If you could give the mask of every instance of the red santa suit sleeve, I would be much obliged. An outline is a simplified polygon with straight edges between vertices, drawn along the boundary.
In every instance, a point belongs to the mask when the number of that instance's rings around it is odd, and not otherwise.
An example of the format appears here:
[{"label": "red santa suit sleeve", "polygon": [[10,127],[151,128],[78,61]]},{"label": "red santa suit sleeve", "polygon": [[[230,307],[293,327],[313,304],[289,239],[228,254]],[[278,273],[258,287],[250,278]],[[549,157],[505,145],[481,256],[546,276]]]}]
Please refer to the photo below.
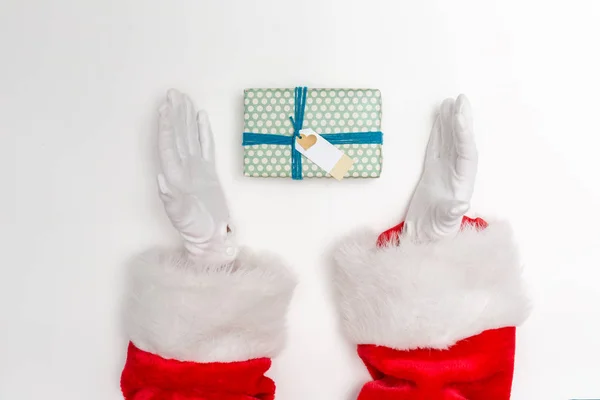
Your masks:
[{"label": "red santa suit sleeve", "polygon": [[345,334],[354,343],[373,380],[364,385],[357,398],[362,400],[509,400],[511,391],[515,349],[515,328],[528,317],[530,304],[521,276],[522,269],[511,229],[507,223],[464,218],[461,230],[456,236],[431,243],[419,243],[402,233],[402,224],[380,235],[360,231],[343,241],[336,254],[335,282],[339,309]]},{"label": "red santa suit sleeve", "polygon": [[285,335],[285,315],[296,281],[280,260],[272,255],[251,253],[243,250],[234,263],[222,265],[205,265],[200,261],[191,261],[181,253],[153,251],[136,258],[131,265],[126,300],[126,328],[130,341],[121,380],[123,396],[128,400],[274,400],[275,383],[264,375],[271,365],[271,358],[277,355],[284,345]]}]

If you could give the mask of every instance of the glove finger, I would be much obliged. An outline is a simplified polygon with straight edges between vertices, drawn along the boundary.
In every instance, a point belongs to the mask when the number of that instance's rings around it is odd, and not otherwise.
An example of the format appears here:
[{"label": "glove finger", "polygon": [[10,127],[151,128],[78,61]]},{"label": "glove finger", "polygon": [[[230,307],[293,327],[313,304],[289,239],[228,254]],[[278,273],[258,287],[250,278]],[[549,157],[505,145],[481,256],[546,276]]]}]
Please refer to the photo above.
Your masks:
[{"label": "glove finger", "polygon": [[458,178],[454,183],[461,186],[454,188],[456,193],[463,192],[470,197],[474,184],[477,172],[478,160],[478,155],[473,128],[471,107],[468,100],[465,95],[460,95],[457,100],[456,112],[453,119],[455,148],[456,154],[455,164],[456,174]]},{"label": "glove finger", "polygon": [[439,158],[442,144],[441,139],[442,141],[441,134],[442,136],[441,128],[440,115],[437,115],[433,126],[430,135],[427,147],[426,154],[426,159],[431,160]]},{"label": "glove finger", "polygon": [[197,117],[198,129],[201,148],[201,153],[203,158],[207,161],[214,162],[215,156],[214,143],[214,139],[208,115],[204,110],[198,111]]},{"label": "glove finger", "polygon": [[170,122],[173,129],[174,139],[177,151],[183,163],[189,157],[190,153],[188,147],[186,117],[186,106],[185,95],[175,89],[169,89],[167,93],[167,105],[171,108],[170,117]]},{"label": "glove finger", "polygon": [[198,126],[196,122],[196,110],[194,105],[192,101],[189,96],[183,95],[184,99],[185,109],[185,135],[188,153],[193,156],[201,153],[201,148],[199,138]]},{"label": "glove finger", "polygon": [[158,128],[158,146],[160,163],[163,173],[170,178],[173,172],[174,173],[182,168],[182,161],[177,147],[175,135],[175,129],[172,124],[173,116],[173,109],[170,102],[166,100],[159,109]]},{"label": "glove finger", "polygon": [[465,116],[465,118],[469,124],[472,129],[472,108],[469,100],[465,94],[461,94],[456,98],[455,109],[455,113],[459,113]]},{"label": "glove finger", "polygon": [[466,96],[461,94],[457,100],[452,123],[453,127],[455,147],[458,155],[466,159],[473,159],[477,157],[477,152],[473,130],[471,107]]},{"label": "glove finger", "polygon": [[452,134],[453,122],[454,107],[455,101],[451,98],[446,98],[443,102],[440,108],[441,139],[441,144],[440,153],[445,154],[449,153],[451,144],[453,140]]}]

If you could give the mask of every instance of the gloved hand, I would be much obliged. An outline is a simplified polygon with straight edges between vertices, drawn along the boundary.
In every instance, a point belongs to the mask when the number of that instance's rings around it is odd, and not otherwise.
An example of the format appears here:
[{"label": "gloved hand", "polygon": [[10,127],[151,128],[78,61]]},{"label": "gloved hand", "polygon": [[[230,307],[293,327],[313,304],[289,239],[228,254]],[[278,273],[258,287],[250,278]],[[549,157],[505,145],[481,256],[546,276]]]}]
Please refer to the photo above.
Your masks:
[{"label": "gloved hand", "polygon": [[469,209],[477,171],[478,156],[473,133],[471,107],[465,95],[459,95],[456,100],[449,98],[442,103],[440,112],[435,121],[429,140],[423,173],[411,200],[404,224],[404,232],[420,241],[433,241],[456,234],[460,229],[463,216]]},{"label": "gloved hand", "polygon": [[172,89],[168,91],[166,100],[159,109],[159,121],[158,142],[162,172],[157,177],[159,190],[166,212],[173,225],[179,232],[184,241],[185,250],[193,257],[201,257],[205,264],[221,264],[232,261],[237,256],[238,250],[231,233],[229,209],[215,169],[213,136],[207,114],[203,110],[197,113],[191,99],[186,95]]},{"label": "gloved hand", "polygon": [[274,399],[275,383],[265,375],[271,364],[271,359],[279,354],[285,343],[285,323],[287,310],[296,282],[295,277],[276,255],[244,249],[238,252],[229,231],[229,213],[224,194],[215,171],[213,140],[207,116],[202,112],[197,115],[191,99],[172,89],[159,111],[159,142],[161,172],[158,176],[159,191],[169,218],[184,240],[185,250],[151,249],[132,259],[129,267],[125,300],[125,328],[130,341],[125,365],[121,377],[121,389],[126,400]]},{"label": "gloved hand", "polygon": [[462,94],[456,101],[449,99],[444,101],[430,137],[423,174],[414,194],[405,221],[382,233],[376,242],[373,231],[360,231],[343,240],[335,255],[334,281],[343,329],[358,351],[373,379],[364,386],[358,396],[358,400],[460,400],[510,400],[515,356],[515,328],[527,320],[530,304],[522,277],[522,264],[511,228],[506,222],[464,218],[472,195],[477,167],[477,152],[474,141],[470,106]]}]

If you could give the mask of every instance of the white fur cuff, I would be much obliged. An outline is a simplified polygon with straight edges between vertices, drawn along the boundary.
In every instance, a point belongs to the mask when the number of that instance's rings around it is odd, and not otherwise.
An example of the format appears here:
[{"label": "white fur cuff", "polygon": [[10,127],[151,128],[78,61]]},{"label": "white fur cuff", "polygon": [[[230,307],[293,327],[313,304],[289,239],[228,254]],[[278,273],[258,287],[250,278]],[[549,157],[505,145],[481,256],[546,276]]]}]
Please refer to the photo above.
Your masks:
[{"label": "white fur cuff", "polygon": [[374,344],[405,350],[420,348],[444,349],[463,339],[490,329],[519,325],[528,317],[530,305],[521,276],[521,265],[510,225],[503,222],[493,222],[485,229],[465,228],[455,237],[428,244],[419,244],[402,235],[400,246],[376,247],[377,234],[360,232],[344,240],[335,255],[336,266],[335,281],[343,327],[348,337],[356,344]]},{"label": "white fur cuff", "polygon": [[219,266],[199,265],[183,257],[180,252],[150,251],[135,259],[130,268],[131,275],[126,300],[126,325],[130,340],[140,349],[159,355],[164,358],[198,362],[228,362],[275,356],[283,346],[285,338],[285,316],[296,282],[294,277],[277,257],[265,254],[254,255],[244,250],[232,265]]}]

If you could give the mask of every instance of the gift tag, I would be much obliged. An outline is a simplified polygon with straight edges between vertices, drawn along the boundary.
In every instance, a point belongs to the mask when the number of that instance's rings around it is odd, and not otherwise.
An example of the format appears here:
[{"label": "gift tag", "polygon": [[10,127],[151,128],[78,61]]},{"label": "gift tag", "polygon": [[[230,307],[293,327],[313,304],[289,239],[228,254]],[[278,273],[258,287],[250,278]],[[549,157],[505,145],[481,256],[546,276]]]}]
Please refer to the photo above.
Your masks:
[{"label": "gift tag", "polygon": [[333,177],[338,180],[342,180],[347,171],[350,169],[354,161],[347,155],[311,129],[304,129],[300,130],[300,136],[296,138],[295,148],[299,152],[327,172]]}]

